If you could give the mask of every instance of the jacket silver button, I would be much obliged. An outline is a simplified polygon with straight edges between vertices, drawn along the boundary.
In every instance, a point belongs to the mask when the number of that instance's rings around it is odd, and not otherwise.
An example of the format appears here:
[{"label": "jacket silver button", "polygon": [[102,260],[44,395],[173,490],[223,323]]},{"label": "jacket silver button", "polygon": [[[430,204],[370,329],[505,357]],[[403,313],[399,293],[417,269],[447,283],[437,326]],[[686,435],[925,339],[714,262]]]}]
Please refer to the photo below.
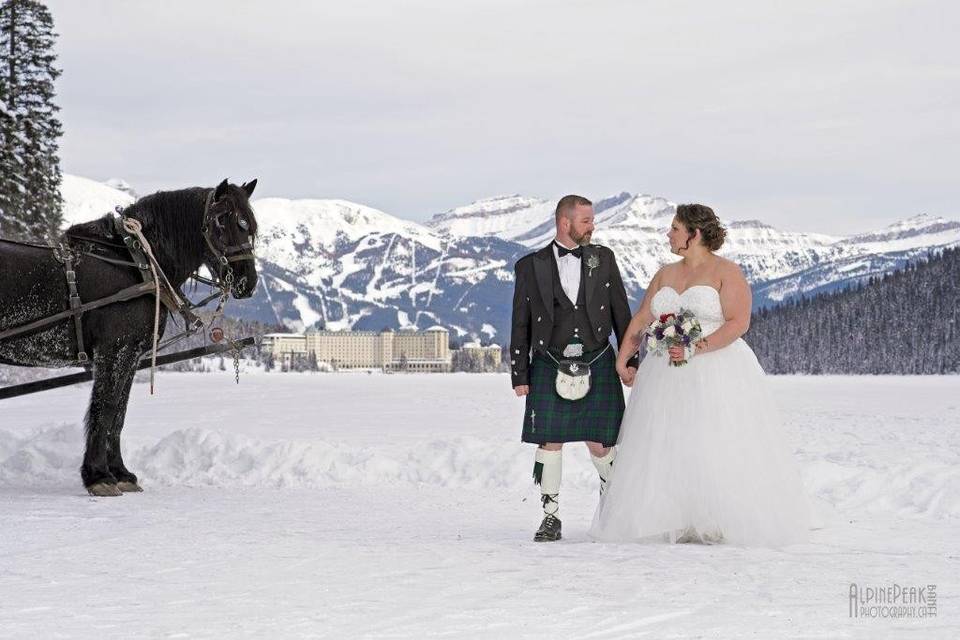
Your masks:
[{"label": "jacket silver button", "polygon": [[538,316],[537,321],[540,322],[542,318],[541,316]]},{"label": "jacket silver button", "polygon": [[539,340],[539,343],[542,347],[543,343],[544,345],[543,340]]},{"label": "jacket silver button", "polygon": [[516,364],[515,360],[511,360],[511,364],[514,365]]},{"label": "jacket silver button", "polygon": [[608,282],[604,284],[606,285],[604,286],[609,287],[610,285],[610,283]]},{"label": "jacket silver button", "polygon": [[604,309],[604,305],[601,305],[600,308],[600,310],[603,310]]},{"label": "jacket silver button", "polygon": [[574,305],[574,309],[577,310],[578,310],[578,306],[576,305]]},{"label": "jacket silver button", "polygon": [[519,348],[518,350],[517,348],[515,351],[516,354],[519,354],[520,352]]}]

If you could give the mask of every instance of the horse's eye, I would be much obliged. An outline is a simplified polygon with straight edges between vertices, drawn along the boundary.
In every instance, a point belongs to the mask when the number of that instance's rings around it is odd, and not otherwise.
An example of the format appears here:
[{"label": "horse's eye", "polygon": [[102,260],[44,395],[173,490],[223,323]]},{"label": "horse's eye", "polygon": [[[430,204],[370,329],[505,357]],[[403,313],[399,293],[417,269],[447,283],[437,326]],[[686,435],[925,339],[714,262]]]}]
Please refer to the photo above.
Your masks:
[{"label": "horse's eye", "polygon": [[238,216],[238,224],[241,229],[245,231],[249,229],[249,224],[245,218],[241,216]]}]

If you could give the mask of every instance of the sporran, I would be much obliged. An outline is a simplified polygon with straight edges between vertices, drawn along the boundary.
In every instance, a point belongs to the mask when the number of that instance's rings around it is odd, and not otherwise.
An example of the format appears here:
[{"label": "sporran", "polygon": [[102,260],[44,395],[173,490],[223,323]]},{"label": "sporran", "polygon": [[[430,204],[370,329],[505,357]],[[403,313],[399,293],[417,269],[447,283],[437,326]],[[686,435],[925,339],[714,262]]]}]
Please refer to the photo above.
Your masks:
[{"label": "sporran", "polygon": [[556,392],[561,398],[572,401],[576,401],[585,397],[590,392],[591,376],[591,365],[595,362],[610,348],[609,343],[600,353],[588,363],[572,360],[557,360],[548,350],[547,355],[557,364],[557,371],[555,383]]}]

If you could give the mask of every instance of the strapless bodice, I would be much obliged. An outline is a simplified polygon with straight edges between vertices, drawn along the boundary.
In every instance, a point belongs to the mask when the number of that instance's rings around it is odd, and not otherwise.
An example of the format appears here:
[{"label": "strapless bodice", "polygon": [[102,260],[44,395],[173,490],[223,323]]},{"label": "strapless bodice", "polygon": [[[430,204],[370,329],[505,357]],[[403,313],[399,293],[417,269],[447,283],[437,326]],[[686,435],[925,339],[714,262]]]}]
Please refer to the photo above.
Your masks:
[{"label": "strapless bodice", "polygon": [[706,285],[694,285],[679,293],[671,287],[664,287],[657,291],[651,303],[651,310],[655,317],[665,314],[679,312],[681,308],[692,312],[700,322],[704,337],[710,334],[723,325],[725,321],[718,291],[713,287]]}]

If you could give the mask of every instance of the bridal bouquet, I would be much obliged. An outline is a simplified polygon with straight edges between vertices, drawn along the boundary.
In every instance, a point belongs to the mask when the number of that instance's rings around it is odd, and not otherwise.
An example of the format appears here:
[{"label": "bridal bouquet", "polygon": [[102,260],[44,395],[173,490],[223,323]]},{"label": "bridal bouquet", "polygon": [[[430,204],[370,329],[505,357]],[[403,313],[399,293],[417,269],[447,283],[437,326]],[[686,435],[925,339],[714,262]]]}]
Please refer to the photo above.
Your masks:
[{"label": "bridal bouquet", "polygon": [[678,313],[663,314],[646,329],[643,335],[645,341],[647,353],[653,353],[658,356],[663,356],[672,346],[683,346],[685,353],[685,359],[674,363],[673,359],[668,361],[671,366],[683,366],[694,355],[696,342],[702,338],[702,330],[699,322],[693,313],[681,308]]}]

